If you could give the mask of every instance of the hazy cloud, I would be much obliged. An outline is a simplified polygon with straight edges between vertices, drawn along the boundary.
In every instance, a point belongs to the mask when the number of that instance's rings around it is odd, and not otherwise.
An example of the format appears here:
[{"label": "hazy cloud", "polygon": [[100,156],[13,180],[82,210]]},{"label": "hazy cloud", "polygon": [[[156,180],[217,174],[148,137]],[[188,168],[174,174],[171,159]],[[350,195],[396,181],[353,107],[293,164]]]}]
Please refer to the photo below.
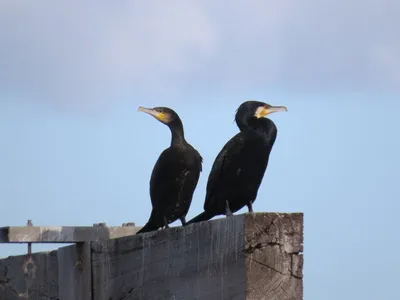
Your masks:
[{"label": "hazy cloud", "polygon": [[116,3],[101,1],[91,2],[66,1],[62,2],[46,1],[25,2],[14,0],[5,0],[0,2],[0,87],[3,91],[22,94],[55,102],[86,102],[115,99],[119,92],[127,90],[175,87],[182,89],[196,82],[199,87],[255,87],[312,90],[337,89],[360,90],[390,90],[399,91],[400,81],[400,21],[398,17],[400,2],[395,0],[367,1],[354,0],[350,2],[342,0],[334,1],[307,0],[303,1],[232,1],[228,4],[211,1],[196,1],[140,2],[120,1]]}]

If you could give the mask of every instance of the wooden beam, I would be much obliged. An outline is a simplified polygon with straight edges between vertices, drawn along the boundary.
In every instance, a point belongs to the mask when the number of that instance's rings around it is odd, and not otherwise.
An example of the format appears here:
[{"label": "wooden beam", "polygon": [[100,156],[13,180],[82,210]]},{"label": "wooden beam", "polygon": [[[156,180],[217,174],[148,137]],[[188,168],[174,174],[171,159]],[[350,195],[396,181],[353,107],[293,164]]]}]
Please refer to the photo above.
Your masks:
[{"label": "wooden beam", "polygon": [[284,213],[253,213],[232,216],[211,221],[192,224],[186,227],[178,227],[107,241],[92,242],[92,297],[96,300],[121,299],[237,299],[266,300],[270,299],[289,300],[303,300],[303,213],[288,214]]},{"label": "wooden beam", "polygon": [[[132,235],[114,239],[100,239],[60,248],[55,251],[16,256],[0,260],[0,300],[37,299],[83,299],[103,300],[116,299],[194,299],[200,300],[221,299],[246,300],[303,300],[303,213],[251,213],[224,218],[151,232],[138,235],[133,234],[140,228],[131,226]],[[112,227],[96,226],[101,228],[108,233]],[[93,234],[91,238],[102,236]]]},{"label": "wooden beam", "polygon": [[52,227],[34,226],[30,227],[26,226],[18,226],[0,227],[0,243],[71,243],[95,241],[111,239],[133,235],[143,227],[137,227],[129,223],[122,226],[116,226],[108,227],[100,223],[93,226],[50,226]]},{"label": "wooden beam", "polygon": [[58,285],[59,293],[58,298],[62,299],[85,300],[92,299],[91,292],[92,292],[91,275],[91,253],[90,242],[83,243],[79,243],[66,247],[62,247],[58,249],[58,277],[59,287]]},{"label": "wooden beam", "polygon": [[19,300],[42,299],[44,300],[59,299],[59,288],[57,251],[52,251],[50,252],[33,253],[29,259],[26,255],[12,256],[5,259],[0,259],[0,300]]}]

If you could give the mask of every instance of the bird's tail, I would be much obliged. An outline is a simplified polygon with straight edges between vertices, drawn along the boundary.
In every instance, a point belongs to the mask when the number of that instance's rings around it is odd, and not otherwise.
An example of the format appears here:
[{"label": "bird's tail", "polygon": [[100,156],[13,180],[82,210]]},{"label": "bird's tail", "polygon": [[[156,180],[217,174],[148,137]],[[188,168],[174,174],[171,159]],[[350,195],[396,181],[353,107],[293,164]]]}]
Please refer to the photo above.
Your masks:
[{"label": "bird's tail", "polygon": [[186,223],[184,226],[194,223],[199,222],[206,221],[210,219],[216,215],[215,213],[209,211],[205,211],[203,212]]},{"label": "bird's tail", "polygon": [[154,231],[158,229],[159,229],[160,226],[154,222],[150,219],[136,234],[138,234],[148,232]]},{"label": "bird's tail", "polygon": [[154,231],[157,230],[164,225],[160,224],[160,215],[159,211],[152,209],[150,216],[147,223],[135,234],[137,234]]}]

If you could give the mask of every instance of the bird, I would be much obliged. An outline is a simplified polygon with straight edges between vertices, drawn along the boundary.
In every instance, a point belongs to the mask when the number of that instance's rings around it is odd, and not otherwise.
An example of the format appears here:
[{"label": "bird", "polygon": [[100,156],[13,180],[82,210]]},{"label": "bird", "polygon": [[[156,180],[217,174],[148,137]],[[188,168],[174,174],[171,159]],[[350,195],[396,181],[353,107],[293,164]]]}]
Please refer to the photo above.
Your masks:
[{"label": "bird", "polygon": [[192,201],[193,194],[196,188],[202,169],[203,158],[197,150],[186,141],[184,134],[183,123],[179,116],[173,109],[166,107],[162,107],[146,108],[141,106],[137,109],[152,116],[159,121],[168,126],[171,132],[171,142],[170,147],[166,148],[160,155],[153,168],[150,180],[150,195],[152,206],[151,214],[148,221],[137,233],[142,233],[157,230],[160,228],[169,228],[168,224],[180,219],[183,226],[186,222],[186,217]]},{"label": "bird", "polygon": [[269,157],[277,136],[277,128],[273,121],[265,117],[273,112],[287,111],[287,107],[283,106],[273,106],[263,102],[253,100],[249,100],[242,103],[237,110],[235,116],[235,121],[240,131],[226,143],[215,159],[208,178],[204,206],[204,211],[186,223],[185,225],[208,220],[218,215],[232,216],[237,211],[246,206],[248,207],[249,214],[253,212],[253,204],[256,198],[266,170],[268,165]]}]

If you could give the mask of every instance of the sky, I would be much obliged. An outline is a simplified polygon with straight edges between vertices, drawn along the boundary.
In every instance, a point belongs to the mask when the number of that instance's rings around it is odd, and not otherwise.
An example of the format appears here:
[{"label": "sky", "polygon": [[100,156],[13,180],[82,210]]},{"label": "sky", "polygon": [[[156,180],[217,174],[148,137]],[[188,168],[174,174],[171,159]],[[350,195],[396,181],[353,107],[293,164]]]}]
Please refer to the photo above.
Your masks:
[{"label": "sky", "polygon": [[[152,169],[160,153],[169,146],[170,133],[167,127],[146,114],[137,111],[138,107],[168,106],[177,111],[183,122],[187,139],[201,154],[204,160],[203,169],[187,219],[193,217],[202,211],[207,179],[213,161],[222,147],[239,130],[233,121],[236,109],[243,101],[251,99],[288,107],[288,112],[270,115],[278,128],[278,136],[253,210],[261,212],[304,212],[304,299],[394,299],[398,294],[389,286],[396,286],[400,259],[395,250],[400,246],[396,211],[400,210],[398,182],[400,166],[400,142],[398,138],[400,82],[400,1],[313,1],[230,1],[229,5],[212,1],[133,2],[129,1],[110,2],[40,1],[33,3],[5,0],[0,2],[0,195],[2,211],[0,226],[22,226],[31,218],[37,226],[64,225],[88,226],[98,222],[117,225],[130,221],[143,226],[150,214],[149,181]],[[0,249],[0,257],[26,253],[26,245],[2,245]],[[53,249],[62,245],[33,245],[33,252]]]}]

